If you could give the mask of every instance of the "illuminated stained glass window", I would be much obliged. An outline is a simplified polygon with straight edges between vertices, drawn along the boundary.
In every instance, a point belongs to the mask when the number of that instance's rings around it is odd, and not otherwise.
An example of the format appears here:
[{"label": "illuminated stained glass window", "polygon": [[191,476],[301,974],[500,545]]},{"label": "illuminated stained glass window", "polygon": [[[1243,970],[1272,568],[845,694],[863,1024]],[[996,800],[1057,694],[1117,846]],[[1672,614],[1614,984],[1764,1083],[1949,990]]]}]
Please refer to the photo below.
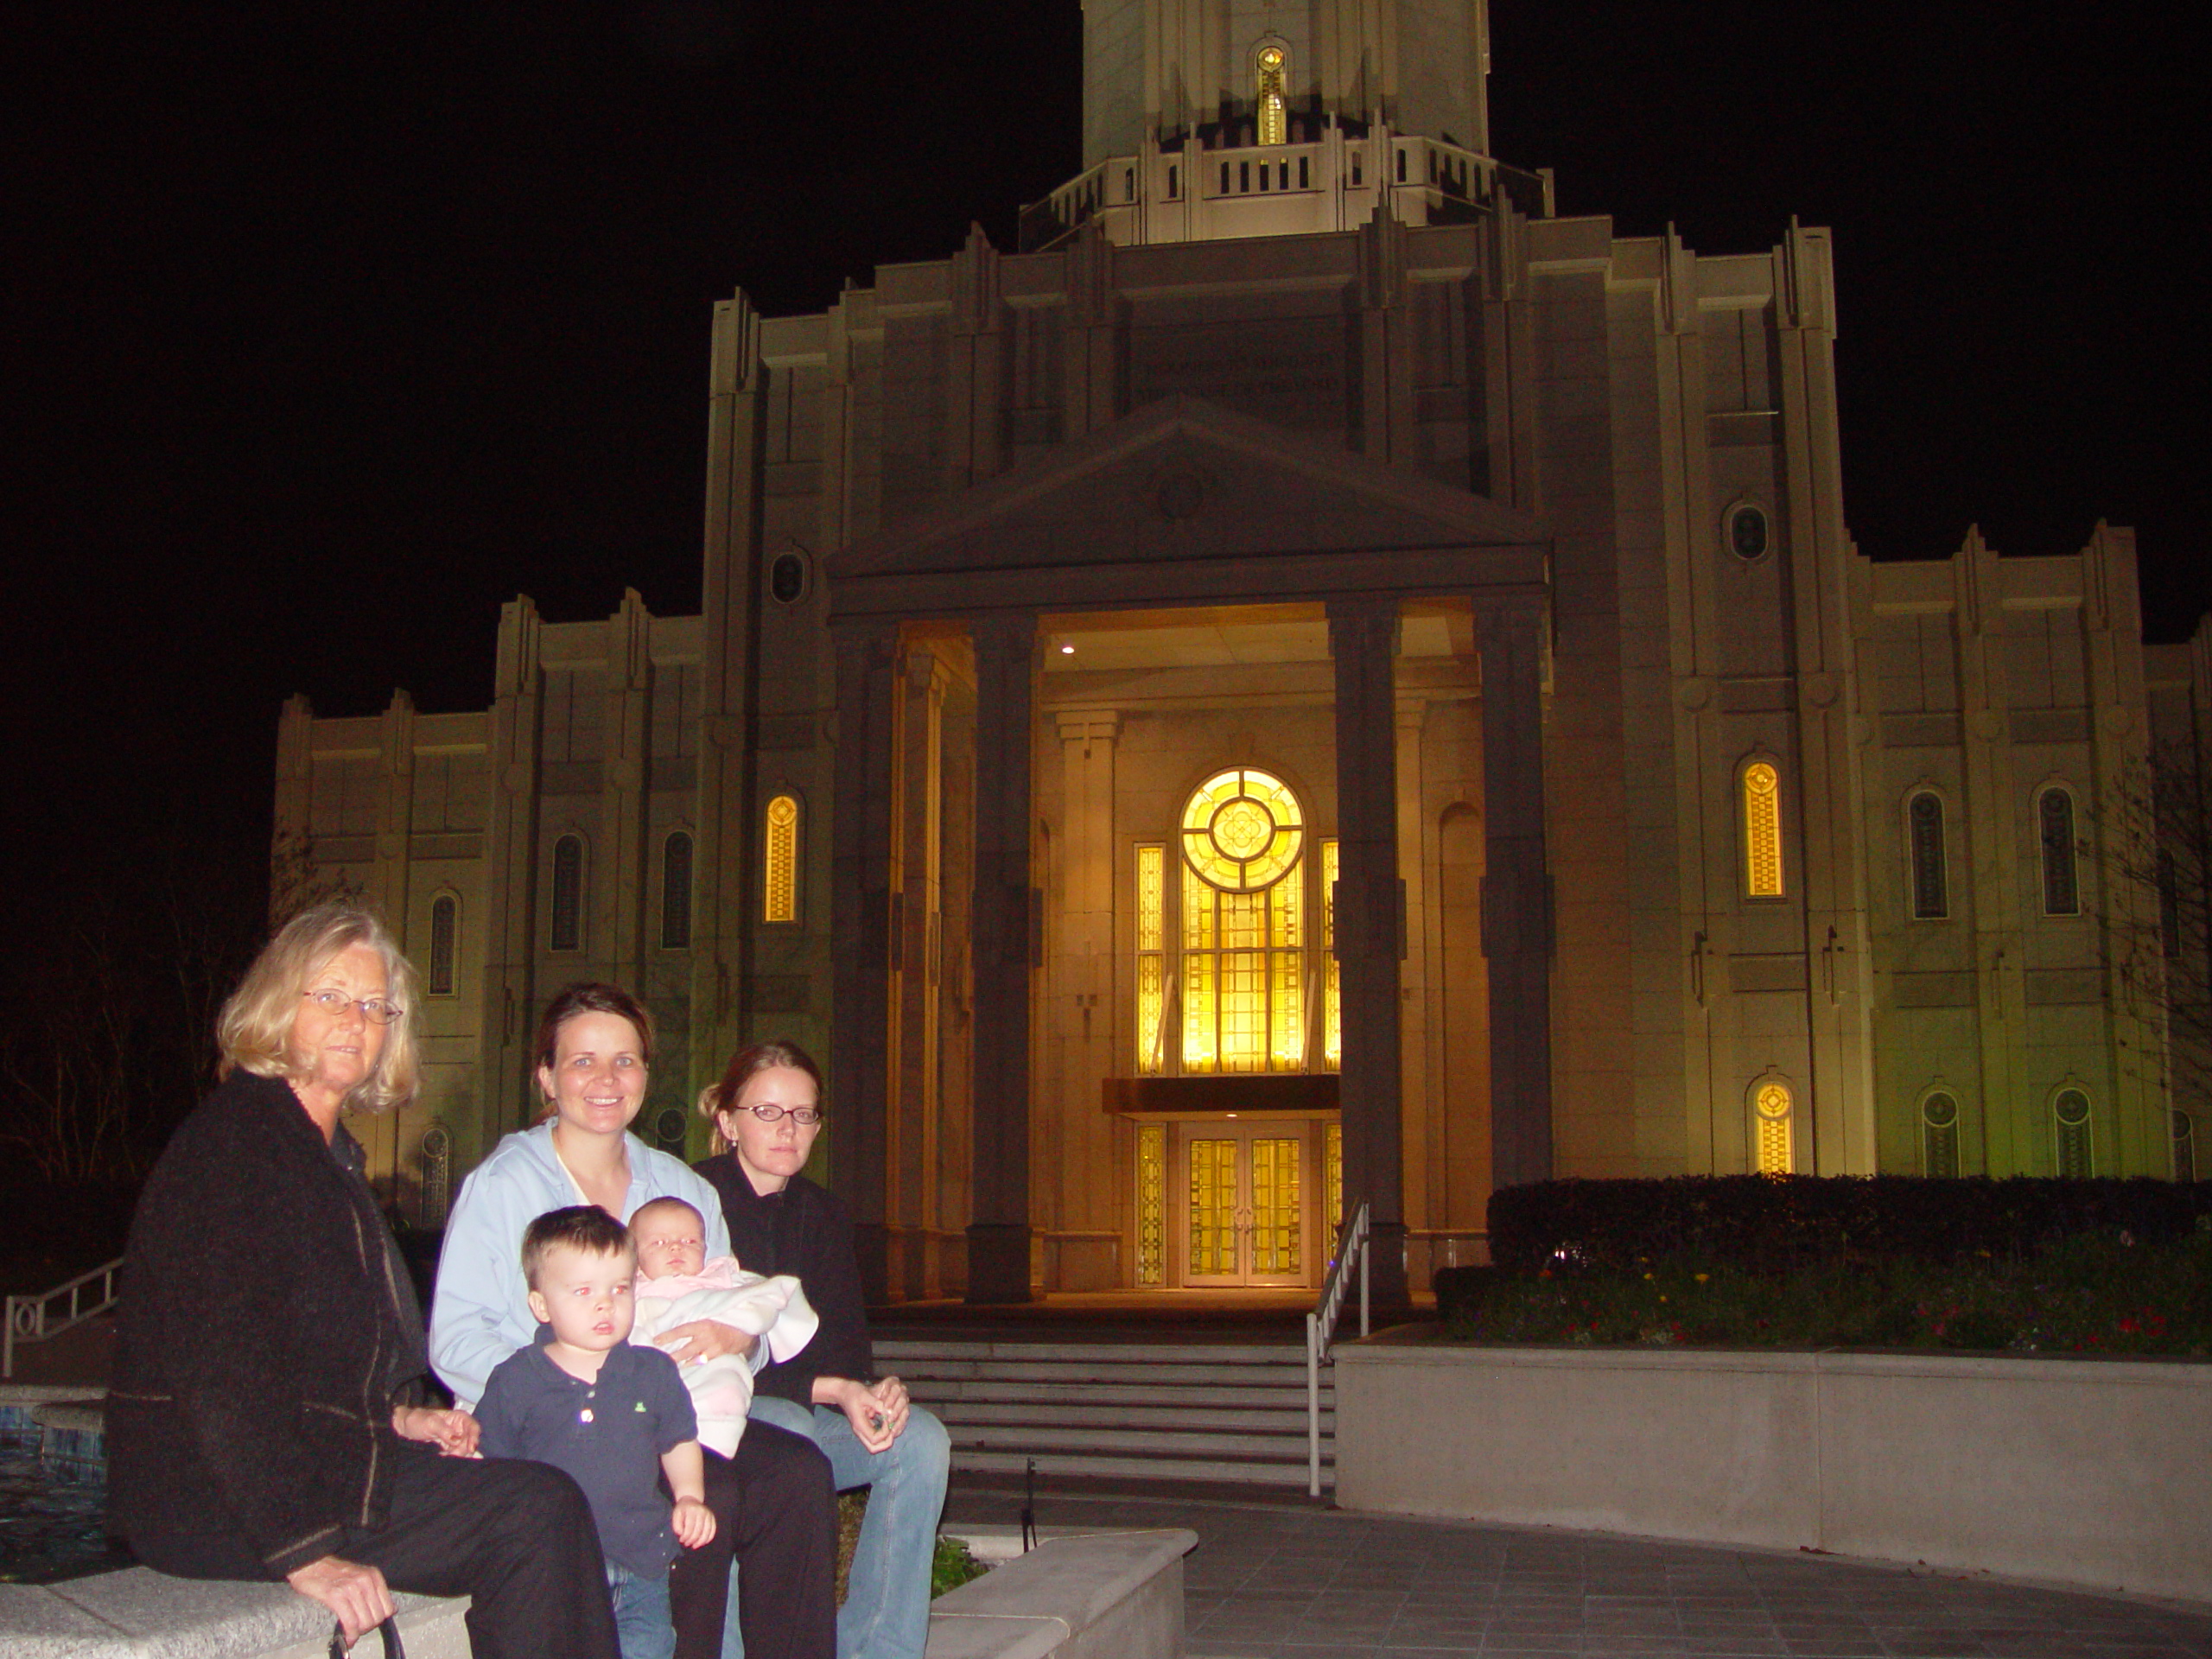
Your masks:
[{"label": "illuminated stained glass window", "polygon": [[1166,1127],[1162,1124],[1140,1124],[1136,1133],[1137,1174],[1136,1282],[1141,1286],[1160,1286],[1165,1282],[1165,1189],[1166,1182]]},{"label": "illuminated stained glass window", "polygon": [[1136,848],[1136,1066],[1139,1075],[1156,1075],[1164,1069],[1167,982],[1164,908],[1166,849],[1156,843]]},{"label": "illuminated stained glass window", "polygon": [[2052,1104],[2056,1121],[2056,1173],[2063,1178],[2085,1179],[2094,1173],[2090,1101],[2085,1093],[2076,1088],[2061,1090]]},{"label": "illuminated stained glass window", "polygon": [[1341,987],[1339,965],[1335,956],[1334,902],[1336,885],[1339,875],[1339,843],[1332,839],[1319,842],[1323,926],[1321,976],[1323,982],[1322,1052],[1324,1069],[1332,1071],[1341,1070],[1342,1047]]},{"label": "illuminated stained glass window", "polygon": [[1238,1141],[1235,1139],[1193,1139],[1189,1143],[1190,1192],[1187,1215],[1188,1272],[1192,1277],[1224,1276],[1238,1273],[1236,1223]]},{"label": "illuminated stained glass window", "polygon": [[772,923],[797,922],[797,875],[798,859],[799,804],[793,796],[782,793],[770,799],[765,813],[763,921]]},{"label": "illuminated stained glass window", "polygon": [[1256,1138],[1250,1142],[1252,1274],[1267,1276],[1302,1274],[1301,1141],[1294,1136]]},{"label": "illuminated stained glass window", "polygon": [[1258,143],[1267,146],[1282,145],[1287,139],[1287,107],[1285,92],[1287,75],[1287,54],[1281,46],[1271,43],[1262,48],[1255,58]]},{"label": "illuminated stained glass window", "polygon": [[1778,772],[1773,765],[1761,760],[1744,767],[1742,780],[1745,893],[1752,898],[1778,898],[1783,895]]},{"label": "illuminated stained glass window", "polygon": [[1303,851],[1304,830],[1298,802],[1286,785],[1267,773],[1239,767],[1218,774],[1200,786],[1186,805],[1181,825],[1182,1066],[1186,1073],[1295,1071],[1306,1064],[1303,884],[1293,877]]},{"label": "illuminated stained glass window", "polygon": [[1325,1126],[1324,1180],[1330,1237],[1334,1241],[1341,1233],[1344,1217],[1343,1195],[1343,1135],[1340,1122],[1331,1122]]},{"label": "illuminated stained glass window", "polygon": [[1792,1098],[1789,1090],[1779,1082],[1769,1082],[1758,1087],[1754,1097],[1756,1172],[1764,1174],[1788,1174],[1793,1170],[1792,1122]]},{"label": "illuminated stained glass window", "polygon": [[1955,1098],[1946,1091],[1929,1094],[1922,1104],[1924,1172],[1930,1178],[1948,1179],[1958,1175],[1958,1106]]}]

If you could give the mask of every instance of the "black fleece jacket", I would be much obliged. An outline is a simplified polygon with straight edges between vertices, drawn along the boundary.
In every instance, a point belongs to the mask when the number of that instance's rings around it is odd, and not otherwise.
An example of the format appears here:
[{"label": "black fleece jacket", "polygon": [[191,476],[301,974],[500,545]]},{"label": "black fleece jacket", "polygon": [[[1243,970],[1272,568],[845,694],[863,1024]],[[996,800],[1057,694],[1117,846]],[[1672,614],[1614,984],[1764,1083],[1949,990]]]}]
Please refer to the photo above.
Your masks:
[{"label": "black fleece jacket", "polygon": [[276,1579],[340,1548],[346,1529],[375,1529],[385,1522],[399,1440],[390,1427],[393,1405],[428,1369],[419,1309],[388,1230],[362,1174],[362,1152],[341,1126],[328,1145],[285,1082],[235,1071],[180,1126],[148,1180],[130,1233],[106,1423],[111,1511],[126,1538],[213,1533],[239,1537]]},{"label": "black fleece jacket", "polygon": [[804,1176],[793,1176],[781,1192],[764,1197],[756,1193],[732,1153],[700,1161],[694,1167],[721,1195],[734,1254],[743,1270],[769,1275],[789,1274],[797,1277],[821,1322],[815,1338],[791,1360],[767,1364],[755,1377],[755,1392],[810,1405],[813,1382],[823,1376],[869,1382],[876,1378],[851,1223],[840,1200]]}]

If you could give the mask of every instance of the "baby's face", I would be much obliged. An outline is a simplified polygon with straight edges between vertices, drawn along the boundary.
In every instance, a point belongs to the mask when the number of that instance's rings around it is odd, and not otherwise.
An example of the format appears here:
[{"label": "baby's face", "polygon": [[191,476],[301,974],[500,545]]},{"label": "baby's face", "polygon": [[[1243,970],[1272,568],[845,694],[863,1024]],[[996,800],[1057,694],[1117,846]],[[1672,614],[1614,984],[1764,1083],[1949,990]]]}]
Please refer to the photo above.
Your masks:
[{"label": "baby's face", "polygon": [[636,1245],[638,1269],[648,1279],[696,1275],[704,1271],[705,1259],[702,1223],[686,1210],[672,1205],[657,1206],[638,1217],[632,1228]]}]

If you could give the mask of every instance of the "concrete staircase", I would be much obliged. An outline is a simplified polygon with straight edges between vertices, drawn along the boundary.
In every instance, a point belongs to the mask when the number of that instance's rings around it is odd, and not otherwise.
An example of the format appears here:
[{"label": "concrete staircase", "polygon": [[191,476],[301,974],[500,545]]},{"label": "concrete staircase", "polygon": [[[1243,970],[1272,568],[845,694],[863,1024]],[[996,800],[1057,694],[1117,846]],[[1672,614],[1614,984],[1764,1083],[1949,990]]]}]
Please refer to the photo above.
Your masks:
[{"label": "concrete staircase", "polygon": [[[1020,1474],[1033,1457],[1040,1474],[1305,1486],[1308,1478],[1308,1407],[1303,1344],[1276,1339],[1192,1341],[1178,1332],[1094,1333],[1080,1330],[960,1332],[901,1328],[888,1322],[874,1342],[877,1369],[901,1376],[916,1398],[942,1418],[950,1434],[955,1470]],[[1320,1387],[1322,1478],[1332,1484],[1334,1417],[1332,1369],[1324,1363]]]}]

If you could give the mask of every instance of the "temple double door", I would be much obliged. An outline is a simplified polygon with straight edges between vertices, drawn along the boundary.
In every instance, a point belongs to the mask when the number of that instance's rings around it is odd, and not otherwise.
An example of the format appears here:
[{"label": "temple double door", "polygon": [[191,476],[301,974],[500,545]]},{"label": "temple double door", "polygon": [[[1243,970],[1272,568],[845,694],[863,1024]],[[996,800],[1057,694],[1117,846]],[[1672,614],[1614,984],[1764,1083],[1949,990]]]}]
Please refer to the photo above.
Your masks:
[{"label": "temple double door", "polygon": [[1241,1120],[1190,1122],[1172,1125],[1170,1192],[1175,1195],[1175,1254],[1185,1288],[1319,1287],[1332,1242],[1329,1184],[1340,1179],[1335,1124],[1302,1119],[1280,1122]]}]

